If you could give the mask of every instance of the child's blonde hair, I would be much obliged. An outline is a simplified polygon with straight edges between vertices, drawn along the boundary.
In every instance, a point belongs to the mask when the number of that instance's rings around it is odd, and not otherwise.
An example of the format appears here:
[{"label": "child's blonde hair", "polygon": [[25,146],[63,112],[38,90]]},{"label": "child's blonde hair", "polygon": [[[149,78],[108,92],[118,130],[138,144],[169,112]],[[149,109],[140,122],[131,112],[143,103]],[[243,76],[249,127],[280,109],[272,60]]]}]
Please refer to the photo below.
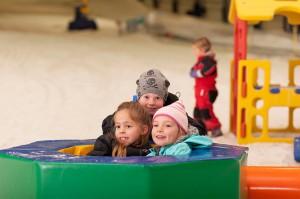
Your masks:
[{"label": "child's blonde hair", "polygon": [[[116,112],[115,111],[114,120],[115,123],[115,117],[116,113],[122,110],[128,110],[129,115],[132,120],[142,126],[142,125],[146,125],[148,127],[148,131],[146,134],[142,134],[140,137],[133,145],[137,147],[140,147],[147,144],[149,137],[149,136],[151,129],[152,118],[151,117],[147,110],[141,105],[137,102],[123,102],[123,103],[119,105]],[[112,156],[115,157],[126,157],[127,151],[126,146],[122,144],[117,142],[113,149]]]},{"label": "child's blonde hair", "polygon": [[210,40],[206,37],[202,37],[198,39],[193,42],[193,46],[199,49],[204,49],[206,53],[207,52],[210,51],[212,46]]}]

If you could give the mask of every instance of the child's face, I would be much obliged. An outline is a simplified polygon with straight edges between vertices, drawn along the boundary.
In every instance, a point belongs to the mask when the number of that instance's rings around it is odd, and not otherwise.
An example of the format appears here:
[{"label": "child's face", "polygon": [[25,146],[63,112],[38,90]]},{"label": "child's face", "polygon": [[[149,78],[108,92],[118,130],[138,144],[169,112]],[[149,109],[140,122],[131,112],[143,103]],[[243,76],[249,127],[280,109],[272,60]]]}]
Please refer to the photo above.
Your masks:
[{"label": "child's face", "polygon": [[156,94],[152,93],[148,93],[141,96],[138,101],[144,108],[146,108],[151,115],[154,115],[157,110],[162,107],[163,107],[164,102],[163,98]]},{"label": "child's face", "polygon": [[173,119],[167,116],[157,116],[153,121],[152,136],[154,143],[160,146],[164,146],[175,143],[179,137],[183,135],[182,131],[180,129]]},{"label": "child's face", "polygon": [[132,120],[129,114],[128,110],[124,109],[125,110],[118,111],[115,115],[114,120],[116,129],[115,134],[116,138],[118,142],[124,144],[125,146],[129,146],[130,145],[137,141],[140,137],[142,135],[146,134],[148,130],[147,126],[144,126]]},{"label": "child's face", "polygon": [[199,48],[199,47],[194,46],[192,47],[193,49],[193,54],[197,57],[205,55],[205,50],[203,48]]}]

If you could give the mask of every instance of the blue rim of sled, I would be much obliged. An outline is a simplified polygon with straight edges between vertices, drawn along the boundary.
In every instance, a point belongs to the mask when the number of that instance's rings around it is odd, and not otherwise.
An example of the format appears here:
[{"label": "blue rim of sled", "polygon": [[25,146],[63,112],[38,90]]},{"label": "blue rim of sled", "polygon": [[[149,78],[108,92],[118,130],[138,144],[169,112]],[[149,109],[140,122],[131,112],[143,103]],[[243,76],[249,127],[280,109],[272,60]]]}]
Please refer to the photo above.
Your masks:
[{"label": "blue rim of sled", "polygon": [[146,157],[141,157],[135,156],[131,157],[121,158],[102,156],[77,156],[58,152],[58,150],[78,145],[84,145],[93,144],[96,140],[91,139],[87,140],[51,140],[32,142],[34,143],[19,146],[3,150],[0,150],[0,153],[22,158],[38,161],[47,162],[57,162],[80,163],[107,163],[112,164],[116,163],[118,164],[122,163],[126,164],[127,163],[134,164],[132,163],[143,164],[169,163],[176,162],[183,162],[199,160],[208,160],[227,159],[231,159],[240,157],[249,149],[246,147],[234,146],[230,145],[220,144],[213,144],[211,147],[194,150],[189,156],[168,156]]},{"label": "blue rim of sled", "polygon": [[294,157],[295,161],[300,162],[300,137],[295,137],[294,140]]}]

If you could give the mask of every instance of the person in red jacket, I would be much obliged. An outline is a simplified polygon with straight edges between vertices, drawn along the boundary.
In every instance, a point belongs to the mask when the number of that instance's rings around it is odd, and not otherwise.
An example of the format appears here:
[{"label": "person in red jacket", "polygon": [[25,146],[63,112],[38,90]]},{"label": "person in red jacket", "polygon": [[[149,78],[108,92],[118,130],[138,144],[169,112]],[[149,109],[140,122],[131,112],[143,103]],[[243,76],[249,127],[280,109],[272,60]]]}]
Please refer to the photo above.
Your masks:
[{"label": "person in red jacket", "polygon": [[218,95],[218,91],[216,87],[217,69],[217,62],[215,59],[215,54],[212,50],[212,45],[208,38],[204,37],[201,37],[194,42],[192,47],[195,55],[197,56],[197,61],[190,71],[190,76],[195,79],[194,93],[195,92],[196,103],[193,114],[195,119],[204,123],[208,131],[211,131],[211,137],[217,137],[223,135],[221,128],[221,124],[215,114],[213,110],[213,105]]}]

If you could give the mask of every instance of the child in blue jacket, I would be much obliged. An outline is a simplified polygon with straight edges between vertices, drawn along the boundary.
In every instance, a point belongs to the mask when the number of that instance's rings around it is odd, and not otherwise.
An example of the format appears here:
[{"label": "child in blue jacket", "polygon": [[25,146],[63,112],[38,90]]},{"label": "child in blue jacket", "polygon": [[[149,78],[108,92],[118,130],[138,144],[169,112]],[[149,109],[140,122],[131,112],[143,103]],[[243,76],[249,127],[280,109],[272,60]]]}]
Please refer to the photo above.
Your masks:
[{"label": "child in blue jacket", "polygon": [[146,156],[169,155],[189,155],[193,149],[207,147],[212,145],[212,140],[206,136],[202,136],[198,134],[193,134],[188,131],[188,120],[184,105],[179,101],[177,101],[169,105],[161,108],[154,114],[153,119],[152,138],[156,146],[150,150],[150,153]]}]

